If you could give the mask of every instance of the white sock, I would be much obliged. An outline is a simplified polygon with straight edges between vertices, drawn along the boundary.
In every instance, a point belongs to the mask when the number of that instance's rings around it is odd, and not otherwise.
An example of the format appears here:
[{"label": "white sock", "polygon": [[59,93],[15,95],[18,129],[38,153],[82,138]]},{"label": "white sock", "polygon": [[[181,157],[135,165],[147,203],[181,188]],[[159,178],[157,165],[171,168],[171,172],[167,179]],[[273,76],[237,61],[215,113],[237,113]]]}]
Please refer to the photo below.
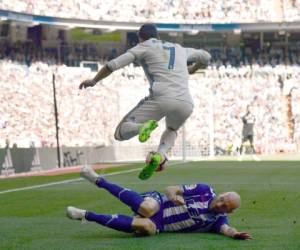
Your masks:
[{"label": "white sock", "polygon": [[140,127],[144,124],[140,123],[130,122],[124,122],[121,126],[120,131],[121,137],[126,140],[127,140],[137,135],[139,132]]},{"label": "white sock", "polygon": [[160,144],[157,151],[161,154],[164,155],[166,154],[168,150],[172,148],[175,142],[177,135],[176,131],[168,129],[166,129],[163,133],[160,140]]}]

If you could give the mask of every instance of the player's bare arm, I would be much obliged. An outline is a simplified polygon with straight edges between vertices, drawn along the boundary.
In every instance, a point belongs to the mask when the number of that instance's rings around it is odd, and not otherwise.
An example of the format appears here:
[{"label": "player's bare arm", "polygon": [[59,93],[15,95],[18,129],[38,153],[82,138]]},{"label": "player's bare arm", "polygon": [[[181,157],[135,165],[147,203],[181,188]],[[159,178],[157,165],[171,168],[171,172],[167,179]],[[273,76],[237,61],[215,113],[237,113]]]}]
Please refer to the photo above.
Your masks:
[{"label": "player's bare arm", "polygon": [[180,186],[169,186],[167,187],[166,188],[165,193],[169,200],[173,201],[176,205],[183,205],[185,204],[183,196],[182,197],[183,192],[183,188]]},{"label": "player's bare arm", "polygon": [[236,228],[231,227],[226,224],[224,224],[223,226],[222,224],[221,230],[220,232],[224,235],[230,237],[234,239],[244,240],[248,240],[252,239],[252,237],[249,233],[245,232],[240,232],[235,229]]},{"label": "player's bare arm", "polygon": [[106,64],[105,67],[104,65],[93,79],[89,79],[84,81],[80,84],[79,89],[90,87],[91,87],[95,86],[98,82],[110,75],[112,72],[107,66]]},{"label": "player's bare arm", "polygon": [[126,66],[133,62],[135,58],[133,54],[131,53],[125,53],[110,61],[105,65],[104,65],[93,79],[83,81],[80,85],[79,87],[80,89],[84,88],[91,87],[95,86],[98,82],[109,76],[113,71],[117,70]]}]

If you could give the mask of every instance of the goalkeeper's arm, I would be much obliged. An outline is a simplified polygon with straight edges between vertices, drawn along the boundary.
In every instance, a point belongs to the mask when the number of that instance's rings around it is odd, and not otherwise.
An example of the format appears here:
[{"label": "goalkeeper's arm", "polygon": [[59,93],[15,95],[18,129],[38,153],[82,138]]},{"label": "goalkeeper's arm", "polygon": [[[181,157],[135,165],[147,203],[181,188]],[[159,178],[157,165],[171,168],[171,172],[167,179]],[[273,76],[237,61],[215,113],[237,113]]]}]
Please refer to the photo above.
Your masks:
[{"label": "goalkeeper's arm", "polygon": [[230,237],[234,239],[244,240],[248,240],[252,239],[252,237],[249,233],[245,232],[238,232],[235,228],[228,226],[230,225],[225,224],[221,226],[221,228],[220,233],[226,236]]},{"label": "goalkeeper's arm", "polygon": [[173,202],[177,205],[183,205],[185,204],[183,196],[182,196],[184,191],[182,187],[183,186],[169,186],[167,187],[166,188],[165,193],[169,200]]}]

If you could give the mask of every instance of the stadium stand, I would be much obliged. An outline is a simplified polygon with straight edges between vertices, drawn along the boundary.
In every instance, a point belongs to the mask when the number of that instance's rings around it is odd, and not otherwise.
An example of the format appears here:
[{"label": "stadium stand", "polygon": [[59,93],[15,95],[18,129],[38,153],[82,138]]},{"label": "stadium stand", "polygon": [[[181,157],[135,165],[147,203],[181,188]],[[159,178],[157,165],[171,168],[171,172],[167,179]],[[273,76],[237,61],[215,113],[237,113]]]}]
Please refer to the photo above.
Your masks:
[{"label": "stadium stand", "polygon": [[[43,61],[49,65],[62,64],[69,66],[79,66],[81,61],[97,61],[104,62],[114,57],[123,52],[123,50],[115,50],[113,55],[113,49],[105,52],[98,50],[96,46],[92,44],[80,45],[81,44],[72,45],[70,44],[59,57],[57,49],[44,49],[41,47],[35,47],[30,43],[24,43],[18,42],[14,44],[9,44],[2,41],[0,48],[0,58],[18,62],[29,66],[32,62]],[[250,46],[243,46],[245,47],[229,46],[224,48],[216,47],[204,48],[211,53],[213,60],[213,64],[219,67],[226,65],[230,65],[237,67],[247,65],[257,64],[261,66],[268,65],[275,66],[279,64],[296,65],[300,65],[300,52],[299,48],[288,47],[287,48],[278,48],[271,45],[267,48],[262,50]]]},{"label": "stadium stand", "polygon": [[242,0],[206,1],[202,0],[196,1],[189,0],[137,1],[131,0],[127,1],[105,0],[104,1],[72,0],[58,2],[54,0],[44,1],[34,1],[30,0],[26,1],[19,0],[15,1],[3,0],[0,5],[1,9],[27,13],[31,14],[69,18],[73,18],[110,21],[114,20],[130,22],[143,22],[147,21],[164,22],[171,22],[175,20],[180,23],[221,23],[244,22],[266,22],[294,21],[299,20],[300,6],[299,1],[285,0],[276,0],[272,1],[264,0]]},{"label": "stadium stand", "polygon": [[[1,145],[5,144],[5,139],[9,140],[11,145],[16,144],[20,147],[29,147],[33,141],[36,146],[55,146],[55,138],[52,89],[52,72],[56,74],[57,95],[59,112],[59,119],[62,144],[66,146],[82,146],[88,143],[95,145],[112,145],[114,129],[121,117],[133,107],[143,96],[147,95],[147,82],[141,69],[131,66],[117,72],[96,88],[81,92],[77,89],[79,82],[94,74],[89,69],[59,65],[52,66],[42,62],[31,63],[31,67],[7,60],[1,60],[0,91],[1,99],[8,103],[0,112],[2,127],[0,131]],[[186,138],[188,145],[203,145],[210,130],[207,115],[210,111],[207,96],[211,94],[213,98],[213,109],[216,146],[226,149],[229,144],[239,139],[242,124],[240,118],[247,105],[252,104],[257,118],[256,131],[256,144],[260,152],[266,152],[266,145],[270,145],[268,151],[278,152],[295,150],[295,146],[292,142],[293,137],[300,143],[299,129],[300,121],[299,102],[300,91],[296,88],[300,77],[300,67],[279,65],[274,67],[268,66],[255,65],[236,68],[229,65],[220,67],[212,66],[204,73],[191,77],[191,90],[195,103],[195,111],[186,126]],[[291,92],[292,113],[287,117],[286,99]],[[294,125],[291,137],[288,124],[291,120]],[[136,141],[129,141],[126,145],[133,145]]]},{"label": "stadium stand", "polygon": [[[193,1],[189,0],[137,1],[84,1],[80,0],[54,1],[12,1],[2,0],[0,4],[0,96],[1,100],[0,119],[0,150],[4,152],[5,170],[10,171],[11,166],[20,165],[13,162],[22,150],[37,148],[32,169],[41,164],[42,168],[56,166],[55,148],[56,144],[55,118],[52,79],[55,74],[60,144],[63,147],[61,157],[68,155],[70,163],[76,158],[87,159],[87,151],[94,150],[89,157],[96,161],[128,159],[128,155],[138,155],[139,161],[146,152],[153,149],[163,128],[163,123],[142,149],[137,147],[138,143],[135,139],[120,143],[113,140],[114,130],[121,118],[142,98],[148,94],[148,83],[141,68],[132,65],[116,72],[93,89],[79,91],[78,86],[81,81],[90,77],[106,62],[122,53],[137,42],[136,30],[140,22],[156,22],[160,30],[162,39],[180,43],[187,47],[204,48],[212,54],[212,61],[208,69],[190,77],[190,87],[195,103],[194,113],[180,133],[170,157],[183,155],[183,147],[190,156],[208,156],[214,154],[233,154],[236,148],[240,146],[242,125],[241,117],[245,112],[247,106],[251,105],[256,118],[255,129],[255,148],[258,153],[300,152],[300,89],[299,85],[300,71],[299,29],[300,5],[298,0],[265,0]],[[52,160],[40,164],[48,155],[42,151],[50,149]],[[98,157],[101,150],[109,152]],[[9,147],[14,149],[10,158]],[[77,157],[79,151],[84,153],[81,157]],[[32,152],[27,159],[32,158]],[[174,28],[163,29],[170,26]]]}]

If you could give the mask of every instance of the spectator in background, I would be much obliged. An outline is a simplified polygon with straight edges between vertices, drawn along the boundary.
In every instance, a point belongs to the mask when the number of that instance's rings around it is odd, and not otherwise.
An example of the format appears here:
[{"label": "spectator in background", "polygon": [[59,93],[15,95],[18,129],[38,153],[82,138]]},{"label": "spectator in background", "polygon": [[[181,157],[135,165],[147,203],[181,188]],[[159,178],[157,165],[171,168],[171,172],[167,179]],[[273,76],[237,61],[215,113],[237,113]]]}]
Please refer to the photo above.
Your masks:
[{"label": "spectator in background", "polygon": [[[250,144],[251,154],[253,154],[253,156],[256,152],[254,146],[254,131],[255,117],[253,113],[251,111],[251,107],[252,106],[248,105],[246,114],[242,117],[243,126],[242,133],[242,142],[240,148],[240,155],[243,155],[244,153],[244,146],[245,142],[249,141]],[[255,159],[258,159],[256,156]]]},{"label": "spectator in background", "polygon": [[263,21],[270,22],[295,21],[300,19],[300,14],[299,0],[280,0],[276,1],[262,0],[226,0],[228,1],[214,0],[209,1],[201,0],[196,1],[188,0],[156,0],[142,1],[128,0],[124,1],[110,0],[94,1],[84,0],[62,1],[34,1],[34,9],[32,1],[14,0],[16,1],[3,0],[0,4],[1,9],[34,14],[67,18],[73,18],[110,21],[143,22],[151,20],[152,22],[171,23],[175,20],[179,23],[228,23],[259,22]]}]

